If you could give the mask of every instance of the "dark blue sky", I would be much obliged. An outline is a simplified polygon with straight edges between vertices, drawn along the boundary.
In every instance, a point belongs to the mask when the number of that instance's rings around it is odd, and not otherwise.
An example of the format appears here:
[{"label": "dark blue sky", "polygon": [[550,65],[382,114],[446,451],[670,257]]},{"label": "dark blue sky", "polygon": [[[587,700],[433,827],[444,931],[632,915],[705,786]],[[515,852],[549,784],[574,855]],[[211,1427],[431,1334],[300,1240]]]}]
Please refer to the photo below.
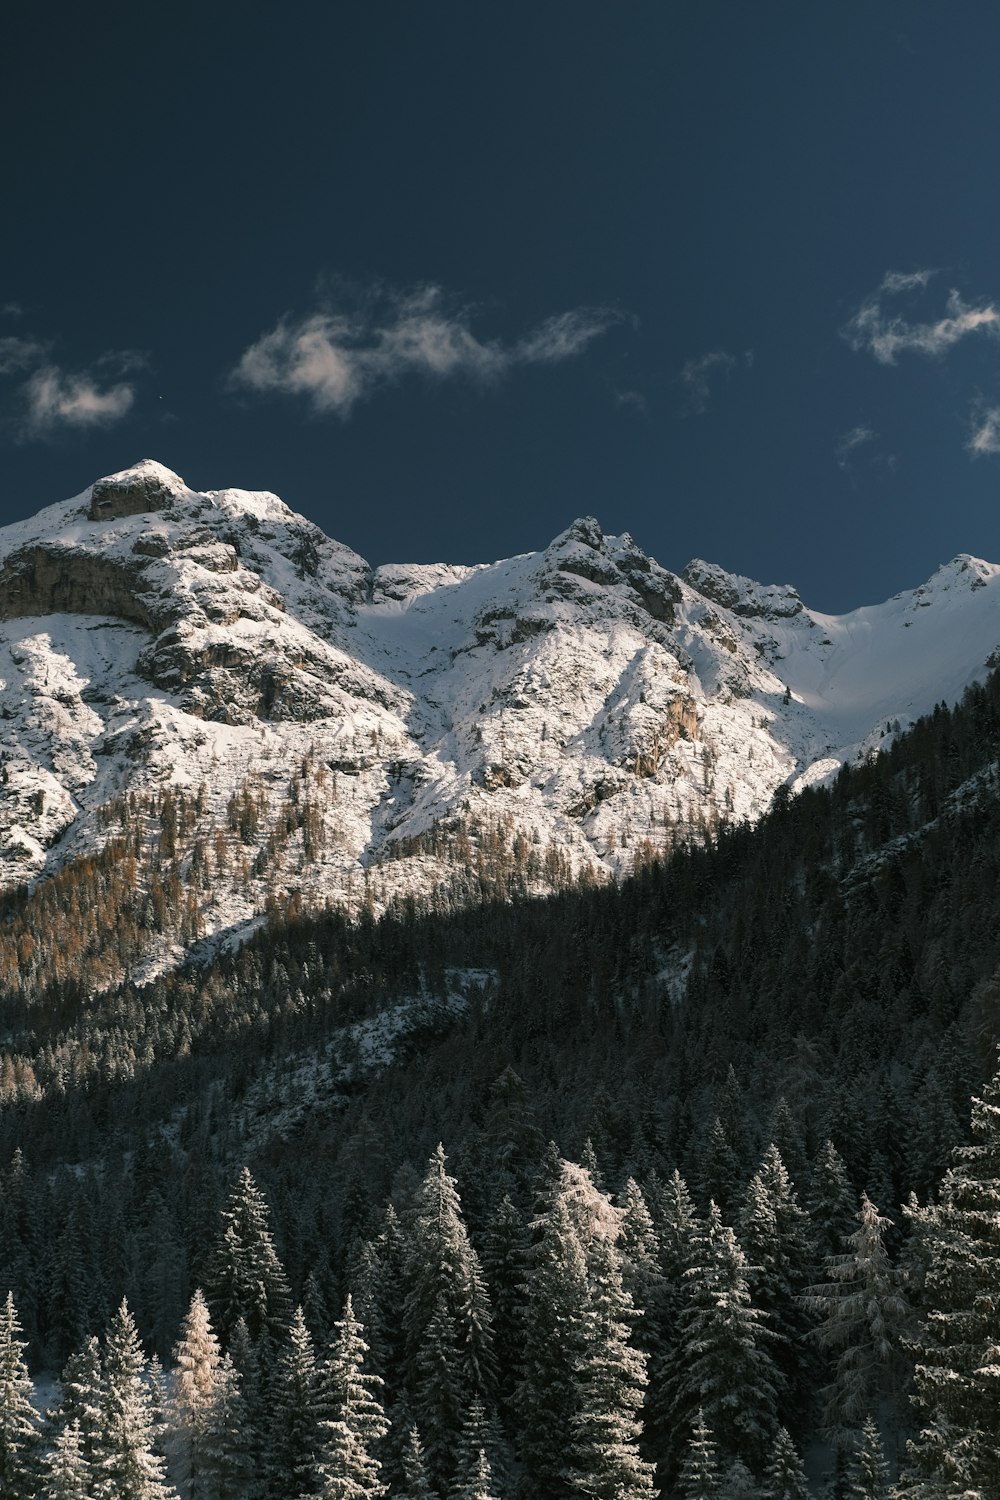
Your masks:
[{"label": "dark blue sky", "polygon": [[198,487],[270,488],[372,560],[485,560],[542,545],[579,513],[593,513],[676,569],[697,554],[768,581],[793,581],[815,607],[841,610],[915,584],[959,550],[1000,560],[1000,9],[994,3],[844,0],[836,6],[712,0],[426,3],[136,4],[19,6],[7,14],[0,81],[4,158],[0,360],[0,513],[12,520],[144,455],[160,458]]}]

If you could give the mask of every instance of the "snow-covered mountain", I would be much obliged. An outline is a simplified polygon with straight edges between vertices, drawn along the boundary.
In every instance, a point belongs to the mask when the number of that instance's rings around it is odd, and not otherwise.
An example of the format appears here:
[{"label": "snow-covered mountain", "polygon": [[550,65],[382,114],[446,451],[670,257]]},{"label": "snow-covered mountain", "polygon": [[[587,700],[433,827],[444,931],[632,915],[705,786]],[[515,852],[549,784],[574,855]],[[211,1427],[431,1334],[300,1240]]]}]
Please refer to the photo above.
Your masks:
[{"label": "snow-covered mountain", "polygon": [[1000,567],[960,555],[917,590],[837,618],[807,610],[792,587],[762,586],[697,560],[676,576],[645,555],[628,535],[606,536],[594,519],[577,520],[544,550],[483,566],[371,566],[271,495],[230,489],[197,494],[164,467],[147,460],[0,533],[0,887],[19,885],[143,823],[189,877],[200,933],[239,931],[287,895],[380,907],[395,895],[425,896],[503,864],[529,889],[546,890],[573,876],[612,877],[692,831],[759,815],[783,783],[795,789],[868,752],[941,699],[952,701],[996,659],[1000,636]]}]

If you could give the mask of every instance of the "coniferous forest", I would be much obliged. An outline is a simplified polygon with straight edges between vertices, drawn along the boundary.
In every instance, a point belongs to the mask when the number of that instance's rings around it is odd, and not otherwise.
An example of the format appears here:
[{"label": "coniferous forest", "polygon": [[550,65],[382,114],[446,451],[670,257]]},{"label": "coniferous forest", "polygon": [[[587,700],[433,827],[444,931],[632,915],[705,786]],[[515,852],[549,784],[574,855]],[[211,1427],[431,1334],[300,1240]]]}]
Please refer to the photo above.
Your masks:
[{"label": "coniferous forest", "polygon": [[132,977],[135,934],[147,923],[183,925],[189,867],[174,809],[168,848],[131,847],[128,879],[112,855],[68,866],[53,883],[6,898],[0,930],[0,1296],[9,1292],[0,1321],[0,1495],[58,1500],[298,1500],[304,1496],[458,1500],[673,1500],[889,1500],[995,1500],[1000,1494],[1000,1083],[996,1061],[1000,950],[1000,677],[994,676],[829,784],[777,802],[758,826],[725,827],[641,868],[625,883],[530,899],[519,863],[496,837],[431,909],[401,903],[379,919],[280,907],[245,946],[142,982]]}]

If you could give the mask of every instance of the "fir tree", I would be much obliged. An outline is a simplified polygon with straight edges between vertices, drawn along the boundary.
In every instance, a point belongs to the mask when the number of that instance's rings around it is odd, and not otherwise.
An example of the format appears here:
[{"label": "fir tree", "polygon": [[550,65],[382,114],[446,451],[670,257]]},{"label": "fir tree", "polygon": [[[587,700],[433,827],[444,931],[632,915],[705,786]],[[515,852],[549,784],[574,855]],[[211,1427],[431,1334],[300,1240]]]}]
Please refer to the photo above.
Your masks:
[{"label": "fir tree", "polygon": [[27,1500],[34,1492],[34,1481],[37,1471],[39,1423],[31,1401],[33,1388],[24,1355],[28,1342],[21,1337],[22,1332],[12,1294],[8,1292],[0,1318],[0,1494],[7,1500]]},{"label": "fir tree", "polygon": [[830,1281],[811,1289],[804,1300],[823,1320],[814,1333],[819,1342],[836,1356],[834,1378],[822,1393],[824,1425],[834,1433],[857,1427],[869,1411],[896,1418],[904,1368],[903,1345],[912,1314],[898,1272],[892,1267],[883,1240],[891,1225],[863,1193],[857,1217],[861,1227],[848,1237],[849,1253],[828,1257],[825,1265]]},{"label": "fir tree", "polygon": [[780,1427],[774,1439],[772,1452],[765,1469],[761,1500],[810,1500],[810,1494],[806,1481],[802,1461],[788,1432],[784,1427]]},{"label": "fir tree", "polygon": [[500,1500],[498,1492],[494,1486],[492,1469],[485,1450],[480,1448],[471,1464],[460,1466],[457,1480],[449,1492],[449,1500]]},{"label": "fir tree", "polygon": [[147,1368],[131,1313],[124,1299],[108,1329],[104,1344],[101,1431],[95,1463],[96,1479],[94,1490],[96,1500],[167,1500],[175,1494],[164,1480],[165,1461],[155,1452],[155,1420],[152,1397],[147,1384]]},{"label": "fir tree", "polygon": [[533,1242],[526,1253],[522,1373],[516,1396],[521,1457],[524,1465],[526,1493],[538,1500],[562,1500],[572,1494],[565,1467],[565,1456],[571,1449],[574,1423],[581,1406],[579,1370],[585,1356],[588,1290],[586,1257],[571,1213],[560,1192],[558,1181],[550,1181],[545,1189],[540,1212],[532,1223]]},{"label": "fir tree", "polygon": [[178,1476],[190,1500],[202,1500],[212,1492],[214,1478],[208,1470],[206,1440],[216,1399],[221,1357],[218,1341],[212,1329],[207,1305],[200,1289],[196,1289],[181,1328],[174,1354],[176,1368],[172,1412]]},{"label": "fir tree", "polygon": [[818,1256],[823,1260],[828,1256],[844,1253],[847,1238],[852,1233],[856,1214],[856,1197],[843,1160],[831,1141],[827,1139],[822,1145],[813,1163],[810,1185],[805,1199]]},{"label": "fir tree", "polygon": [[956,1148],[936,1202],[913,1213],[927,1267],[924,1294],[927,1310],[912,1345],[915,1356],[914,1399],[921,1425],[917,1438],[908,1445],[907,1466],[899,1487],[908,1500],[938,1500],[958,1496],[987,1500],[1000,1494],[1000,1347],[996,1311],[1000,1297],[1000,1072],[972,1104],[972,1145]]},{"label": "fir tree", "polygon": [[335,1324],[336,1335],[330,1350],[325,1373],[326,1395],[333,1417],[320,1423],[321,1447],[317,1470],[320,1496],[325,1500],[377,1500],[387,1492],[380,1473],[382,1466],[374,1455],[389,1428],[380,1399],[382,1382],[379,1377],[365,1373],[365,1360],[368,1350],[360,1323],[354,1314],[351,1298],[348,1294],[342,1319]]},{"label": "fir tree", "polygon": [[84,1453],[79,1424],[74,1419],[58,1433],[43,1462],[41,1491],[46,1500],[88,1500],[92,1493],[93,1470]]},{"label": "fir tree", "polygon": [[690,1303],[680,1312],[676,1367],[667,1386],[674,1422],[687,1427],[700,1406],[724,1453],[757,1462],[765,1456],[775,1425],[775,1412],[781,1379],[769,1350],[775,1341],[750,1299],[746,1259],[731,1229],[723,1224],[714,1202],[694,1245],[693,1263],[686,1274],[690,1284]]},{"label": "fir tree", "polygon": [[471,1397],[491,1398],[495,1380],[489,1300],[478,1260],[463,1223],[455,1180],[448,1175],[443,1147],[438,1145],[416,1196],[409,1235],[407,1266],[408,1290],[403,1311],[406,1342],[406,1373],[411,1402],[426,1447],[427,1463],[433,1480],[444,1485],[451,1478],[452,1458],[464,1411]]},{"label": "fir tree", "polygon": [[644,1337],[648,1339],[650,1351],[649,1378],[646,1403],[646,1439],[657,1461],[659,1477],[664,1484],[679,1462],[683,1449],[682,1433],[689,1430],[695,1406],[677,1405],[681,1313],[692,1302],[693,1282],[687,1274],[692,1265],[701,1229],[687,1185],[680,1173],[675,1169],[654,1202],[658,1247],[659,1278],[653,1303],[646,1309]]},{"label": "fir tree", "polygon": [[717,1500],[720,1489],[720,1479],[717,1446],[705,1419],[703,1410],[699,1408],[678,1477],[677,1493],[681,1500]]},{"label": "fir tree", "polygon": [[82,1455],[87,1464],[93,1466],[99,1445],[102,1428],[102,1374],[99,1340],[93,1335],[80,1350],[69,1355],[60,1380],[61,1399],[56,1409],[47,1414],[49,1430],[55,1435],[67,1425],[77,1425]]},{"label": "fir tree", "polygon": [[324,1403],[314,1346],[301,1308],[297,1306],[284,1342],[278,1350],[268,1387],[269,1409],[265,1468],[274,1494],[298,1497],[315,1494],[317,1487],[317,1463]]},{"label": "fir tree", "polygon": [[638,1450],[642,1427],[639,1416],[646,1388],[646,1357],[629,1342],[635,1314],[631,1299],[623,1286],[620,1259],[613,1241],[598,1236],[592,1247],[583,1353],[578,1369],[581,1392],[580,1407],[571,1426],[570,1474],[577,1493],[601,1500],[639,1500],[653,1497],[653,1466],[642,1459]]},{"label": "fir tree", "polygon": [[883,1451],[878,1429],[872,1416],[866,1418],[861,1434],[861,1439],[853,1456],[848,1471],[847,1497],[851,1500],[887,1500],[889,1492],[889,1470]]},{"label": "fir tree", "polygon": [[774,1347],[774,1357],[785,1383],[785,1409],[800,1419],[806,1404],[806,1381],[815,1360],[804,1340],[813,1320],[800,1297],[810,1277],[816,1253],[807,1215],[800,1206],[792,1182],[775,1144],[766,1149],[760,1168],[749,1182],[740,1217],[739,1238],[748,1262],[749,1291],[755,1305],[765,1316],[769,1328],[780,1336]]},{"label": "fir tree", "polygon": [[244,1319],[251,1339],[258,1342],[265,1336],[276,1342],[283,1336],[291,1311],[291,1297],[286,1276],[274,1246],[266,1204],[248,1168],[244,1167],[223,1210],[221,1232],[208,1262],[206,1278],[207,1296],[213,1323],[225,1339],[231,1336],[239,1319]]},{"label": "fir tree", "polygon": [[422,1445],[418,1431],[414,1425],[408,1429],[402,1462],[402,1487],[394,1487],[392,1500],[432,1500],[432,1492],[427,1472]]},{"label": "fir tree", "polygon": [[247,1419],[239,1375],[229,1354],[222,1355],[216,1375],[212,1401],[205,1414],[200,1445],[206,1495],[215,1500],[251,1500],[257,1492],[257,1465],[254,1460],[255,1447]]}]

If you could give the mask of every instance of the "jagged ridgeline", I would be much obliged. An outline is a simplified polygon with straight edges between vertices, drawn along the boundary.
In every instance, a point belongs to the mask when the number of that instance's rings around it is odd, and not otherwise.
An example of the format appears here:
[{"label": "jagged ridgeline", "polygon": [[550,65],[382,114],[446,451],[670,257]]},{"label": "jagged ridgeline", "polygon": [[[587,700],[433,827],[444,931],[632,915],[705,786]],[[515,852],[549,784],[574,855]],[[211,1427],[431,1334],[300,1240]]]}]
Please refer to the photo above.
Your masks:
[{"label": "jagged ridgeline", "polygon": [[[981,677],[1000,640],[1000,568],[962,555],[914,591],[838,618],[807,609],[792,587],[760,585],[696,560],[677,575],[655,563],[628,535],[607,536],[594,519],[578,519],[544,550],[487,565],[371,565],[270,495],[237,490],[197,491],[149,460],[0,533],[0,891],[31,889],[17,971],[30,989],[76,976],[85,993],[172,967],[200,941],[207,947],[244,938],[274,906],[382,912],[409,895],[429,910],[557,892],[580,882],[607,883],[725,824],[758,818],[781,787],[800,788],[866,756],[922,713]],[[89,884],[89,931],[61,944],[65,870],[72,885]],[[15,983],[9,951],[3,977]]]}]

